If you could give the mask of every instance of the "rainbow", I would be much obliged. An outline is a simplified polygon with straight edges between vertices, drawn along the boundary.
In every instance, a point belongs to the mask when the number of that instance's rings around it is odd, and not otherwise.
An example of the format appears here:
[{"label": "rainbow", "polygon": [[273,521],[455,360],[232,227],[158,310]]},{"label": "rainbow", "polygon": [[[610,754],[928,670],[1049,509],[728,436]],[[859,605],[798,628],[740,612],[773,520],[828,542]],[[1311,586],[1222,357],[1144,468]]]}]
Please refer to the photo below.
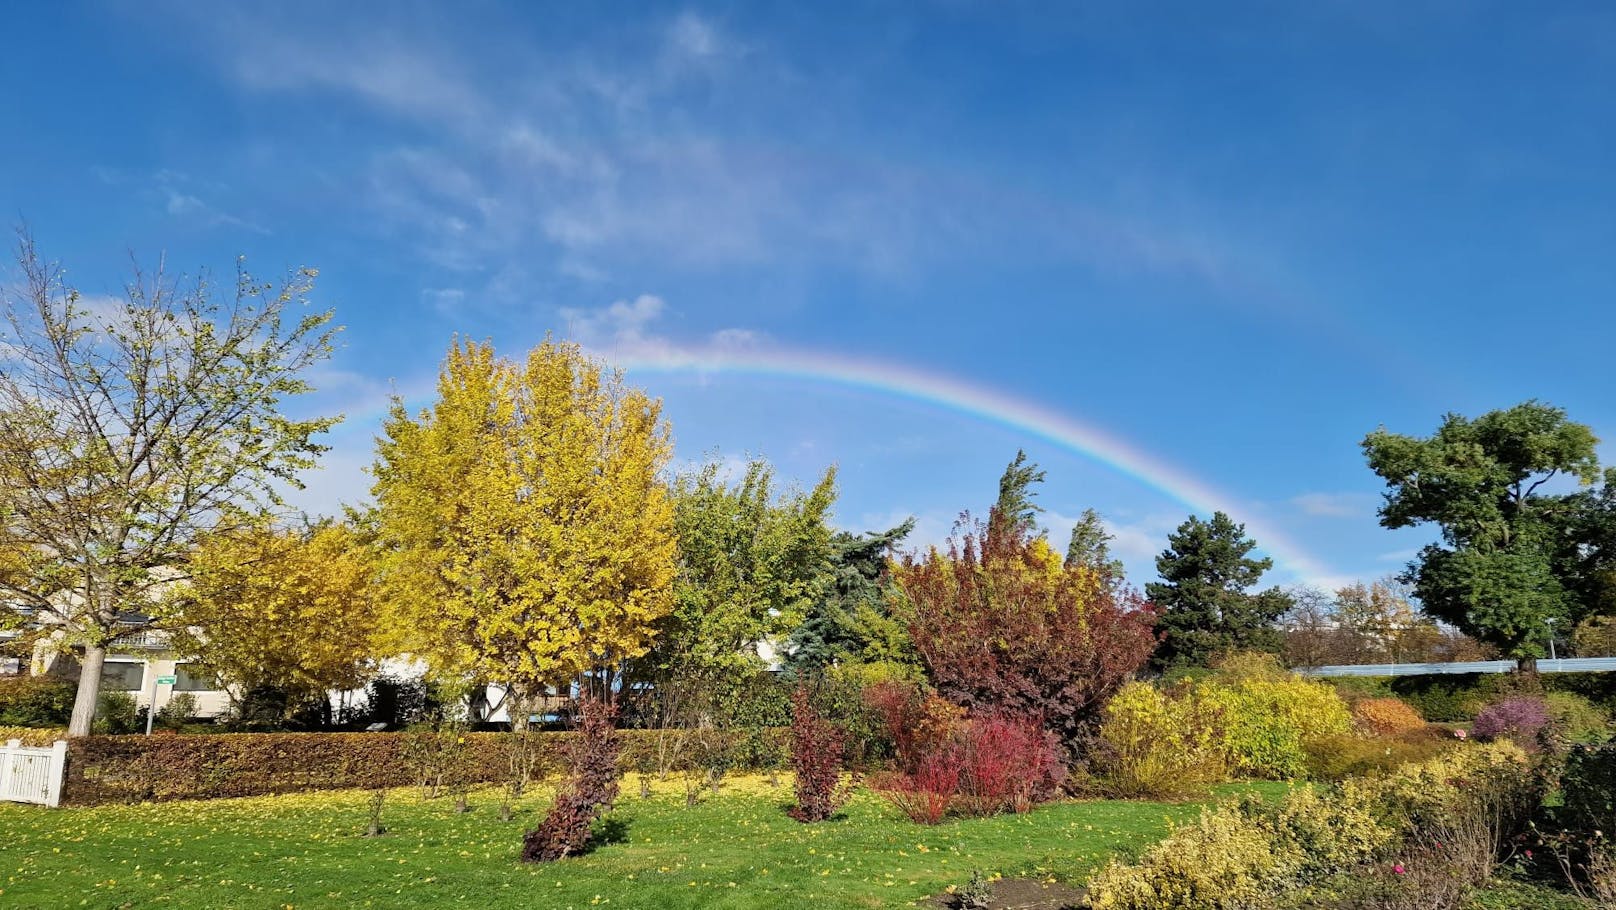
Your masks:
[{"label": "rainbow", "polygon": [[606,359],[628,373],[732,374],[775,377],[839,385],[919,402],[1017,431],[1080,454],[1206,515],[1220,510],[1245,523],[1248,532],[1279,567],[1304,580],[1331,577],[1330,570],[1276,528],[1253,516],[1234,499],[1181,469],[1136,447],[1122,438],[1043,405],[978,384],[892,362],[857,359],[823,352],[786,349],[751,350],[658,348],[651,350],[613,352]]}]

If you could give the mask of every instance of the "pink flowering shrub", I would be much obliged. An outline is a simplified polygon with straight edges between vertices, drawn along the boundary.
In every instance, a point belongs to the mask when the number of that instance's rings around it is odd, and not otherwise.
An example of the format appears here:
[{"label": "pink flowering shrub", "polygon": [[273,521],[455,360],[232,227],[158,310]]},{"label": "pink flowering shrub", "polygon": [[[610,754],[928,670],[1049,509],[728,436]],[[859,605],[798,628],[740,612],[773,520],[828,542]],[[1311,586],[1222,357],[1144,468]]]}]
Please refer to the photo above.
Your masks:
[{"label": "pink flowering shrub", "polygon": [[1479,713],[1472,727],[1472,733],[1484,740],[1509,739],[1524,747],[1533,748],[1539,744],[1541,735],[1550,722],[1548,707],[1543,699],[1523,696],[1505,699],[1489,706]]}]

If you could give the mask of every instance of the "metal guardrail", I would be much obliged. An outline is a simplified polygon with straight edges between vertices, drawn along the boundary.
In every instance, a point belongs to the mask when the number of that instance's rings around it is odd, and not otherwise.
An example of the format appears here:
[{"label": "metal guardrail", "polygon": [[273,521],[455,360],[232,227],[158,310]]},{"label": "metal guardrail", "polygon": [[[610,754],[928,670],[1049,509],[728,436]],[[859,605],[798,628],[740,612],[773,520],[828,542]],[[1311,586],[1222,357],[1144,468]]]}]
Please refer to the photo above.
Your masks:
[{"label": "metal guardrail", "polygon": [[[1337,665],[1296,669],[1303,675],[1325,677],[1374,676],[1404,676],[1483,673],[1495,674],[1512,672],[1517,666],[1516,661],[1506,660],[1439,663],[1410,663],[1351,665]],[[1540,673],[1579,672],[1616,672],[1616,657],[1576,658],[1538,659],[1537,668]]]}]

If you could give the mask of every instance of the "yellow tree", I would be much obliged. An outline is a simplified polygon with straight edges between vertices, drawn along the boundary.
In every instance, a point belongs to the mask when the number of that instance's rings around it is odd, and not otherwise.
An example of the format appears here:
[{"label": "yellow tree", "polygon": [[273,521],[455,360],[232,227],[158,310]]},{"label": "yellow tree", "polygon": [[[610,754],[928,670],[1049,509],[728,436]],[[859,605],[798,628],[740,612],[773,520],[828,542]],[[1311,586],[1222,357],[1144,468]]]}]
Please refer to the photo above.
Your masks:
[{"label": "yellow tree", "polygon": [[177,585],[163,607],[160,622],[171,631],[177,652],[186,654],[232,689],[238,698],[257,691],[274,690],[289,696],[289,704],[334,690],[358,689],[374,671],[379,608],[371,589],[372,569],[364,533],[348,524],[328,522],[305,529],[284,529],[260,525],[204,537],[188,564],[188,581]]},{"label": "yellow tree", "polygon": [[546,341],[519,363],[497,357],[490,345],[456,342],[440,373],[437,402],[413,417],[395,400],[374,465],[382,580],[397,651],[425,659],[436,676],[448,680],[483,679],[508,685],[514,718],[524,717],[531,698],[544,690],[647,652],[657,623],[671,608],[676,544],[670,498],[660,477],[672,445],[658,402],[623,384],[621,375],[586,357],[576,345]]},{"label": "yellow tree", "polygon": [[1424,651],[1429,651],[1440,634],[1431,620],[1418,614],[1410,601],[1408,589],[1392,576],[1368,584],[1356,583],[1340,588],[1336,595],[1336,612],[1339,625],[1357,637],[1362,659],[1418,660]]}]

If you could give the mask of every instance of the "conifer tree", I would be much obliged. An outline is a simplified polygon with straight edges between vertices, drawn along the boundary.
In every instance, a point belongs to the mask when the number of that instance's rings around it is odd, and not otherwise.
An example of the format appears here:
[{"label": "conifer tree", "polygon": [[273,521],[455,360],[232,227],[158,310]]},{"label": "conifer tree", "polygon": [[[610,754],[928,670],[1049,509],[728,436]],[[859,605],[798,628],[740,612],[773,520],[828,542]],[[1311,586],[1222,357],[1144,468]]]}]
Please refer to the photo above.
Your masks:
[{"label": "conifer tree", "polygon": [[1257,543],[1245,536],[1244,527],[1218,511],[1208,522],[1191,515],[1169,538],[1169,546],[1157,557],[1156,566],[1162,581],[1146,584],[1147,599],[1160,611],[1157,626],[1163,637],[1153,661],[1157,667],[1204,666],[1218,654],[1235,650],[1278,651],[1282,640],[1274,623],[1292,607],[1291,597],[1277,587],[1254,593],[1250,590],[1272,566],[1272,559],[1251,557]]}]

